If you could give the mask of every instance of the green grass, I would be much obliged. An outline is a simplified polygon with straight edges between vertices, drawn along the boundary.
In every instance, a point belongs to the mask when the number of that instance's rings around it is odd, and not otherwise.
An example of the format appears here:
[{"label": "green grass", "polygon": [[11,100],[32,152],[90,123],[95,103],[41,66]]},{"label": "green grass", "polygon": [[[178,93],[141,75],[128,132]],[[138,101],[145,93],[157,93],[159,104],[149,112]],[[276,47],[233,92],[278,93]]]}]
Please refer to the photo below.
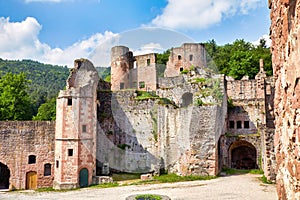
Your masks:
[{"label": "green grass", "polygon": [[89,188],[106,188],[117,187],[120,185],[116,182],[112,182],[114,183],[107,183],[97,184],[89,186]]},{"label": "green grass", "polygon": [[120,181],[133,180],[140,179],[140,176],[141,174],[136,173],[138,174],[123,173],[115,173],[111,175],[113,176],[112,177],[114,181]]},{"label": "green grass", "polygon": [[157,195],[149,194],[141,194],[143,195],[138,195],[134,198],[137,200],[161,200],[161,196]]},{"label": "green grass", "polygon": [[160,176],[156,176],[155,175],[154,180],[160,182],[158,183],[163,183],[180,182],[187,181],[204,180],[210,180],[216,178],[215,176],[196,176],[192,175],[188,176],[181,176],[174,174],[164,174]]},{"label": "green grass", "polygon": [[267,178],[263,175],[260,179],[263,183],[268,184],[274,184],[272,182],[267,180]]},{"label": "green grass", "polygon": [[138,91],[136,91],[137,95],[135,98],[135,100],[144,100],[151,99],[155,99],[159,98],[154,92]]}]

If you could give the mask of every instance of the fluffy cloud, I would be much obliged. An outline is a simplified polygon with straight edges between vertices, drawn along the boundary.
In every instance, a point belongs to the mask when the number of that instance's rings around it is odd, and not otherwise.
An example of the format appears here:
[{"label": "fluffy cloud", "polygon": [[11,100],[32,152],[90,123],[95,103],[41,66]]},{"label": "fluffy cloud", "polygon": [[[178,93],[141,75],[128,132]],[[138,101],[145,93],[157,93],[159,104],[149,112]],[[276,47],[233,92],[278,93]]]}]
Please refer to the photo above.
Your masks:
[{"label": "fluffy cloud", "polygon": [[241,14],[247,14],[249,10],[256,8],[263,0],[205,0],[207,1],[193,0],[184,1],[178,0],[168,0],[168,4],[163,11],[163,13],[152,20],[152,25],[173,28],[192,29],[196,28],[201,29],[208,27],[212,25],[220,22],[225,17],[233,15],[238,13]]},{"label": "fluffy cloud", "polygon": [[[108,31],[103,34],[98,33],[92,36],[85,40],[79,41],[68,47],[64,49],[58,48],[52,48],[47,44],[43,43],[38,39],[38,35],[42,27],[35,18],[27,17],[24,21],[20,22],[10,22],[9,18],[5,18],[1,17],[0,20],[0,57],[4,59],[31,59],[53,64],[73,66],[73,59],[84,57],[89,58],[92,53],[99,45],[113,37],[115,37],[118,35]],[[103,63],[96,63],[100,65]]]},{"label": "fluffy cloud", "polygon": [[154,52],[155,53],[161,53],[165,50],[164,49],[161,45],[162,44],[156,43],[150,43],[146,44],[140,48],[138,49],[134,49],[132,50],[135,56],[136,55],[140,55],[152,53]]},{"label": "fluffy cloud", "polygon": [[271,46],[272,40],[271,41],[270,36],[265,34],[266,35],[264,35],[257,40],[252,42],[252,44],[258,46],[260,44],[260,40],[263,39],[266,41],[266,46],[269,47]]}]

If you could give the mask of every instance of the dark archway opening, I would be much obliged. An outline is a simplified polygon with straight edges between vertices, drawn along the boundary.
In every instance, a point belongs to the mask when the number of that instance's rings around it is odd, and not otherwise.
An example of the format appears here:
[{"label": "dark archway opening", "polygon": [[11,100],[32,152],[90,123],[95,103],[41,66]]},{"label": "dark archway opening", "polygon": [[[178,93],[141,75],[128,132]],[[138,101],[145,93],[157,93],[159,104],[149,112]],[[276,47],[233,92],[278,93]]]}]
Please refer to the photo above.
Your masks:
[{"label": "dark archway opening", "polygon": [[0,164],[0,189],[9,189],[9,184],[10,172],[9,168],[5,165],[1,163]]},{"label": "dark archway opening", "polygon": [[251,144],[245,141],[240,141],[233,143],[231,150],[231,167],[237,169],[255,169],[257,168],[257,164],[256,159],[257,161],[257,155],[256,148]]}]

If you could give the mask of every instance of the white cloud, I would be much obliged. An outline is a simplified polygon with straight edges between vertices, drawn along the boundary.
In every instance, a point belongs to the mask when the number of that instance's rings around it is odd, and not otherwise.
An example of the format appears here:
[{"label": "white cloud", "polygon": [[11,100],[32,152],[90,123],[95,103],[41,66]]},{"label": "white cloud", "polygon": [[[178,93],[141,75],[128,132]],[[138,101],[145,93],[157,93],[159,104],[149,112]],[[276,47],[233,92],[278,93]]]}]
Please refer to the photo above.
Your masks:
[{"label": "white cloud", "polygon": [[178,0],[168,0],[168,4],[163,11],[163,13],[152,20],[152,25],[171,28],[184,29],[195,29],[193,28],[202,29],[221,22],[224,17],[231,16],[235,14],[247,14],[249,10],[254,9],[264,0],[205,0],[207,1],[199,0],[190,0],[186,1]]},{"label": "white cloud", "polygon": [[271,40],[269,35],[266,34],[264,35],[257,40],[252,42],[252,44],[258,46],[260,44],[260,40],[263,39],[265,39],[266,43],[266,46],[269,47],[271,46],[272,40]]},{"label": "white cloud", "polygon": [[134,50],[134,49],[132,50],[134,55],[140,55],[152,53],[161,53],[165,50],[164,49],[161,45],[162,44],[156,43],[149,43],[147,44],[146,44],[140,48]]},{"label": "white cloud", "polygon": [[[42,27],[35,18],[27,17],[24,21],[20,22],[10,22],[9,18],[5,18],[1,17],[0,20],[0,57],[4,59],[30,59],[37,60],[42,62],[60,65],[68,65],[68,67],[73,67],[73,61],[78,58],[88,58],[97,47],[105,41],[106,41],[110,38],[115,37],[117,34],[107,31],[103,34],[98,33],[93,35],[85,40],[79,41],[68,47],[64,49],[58,48],[52,48],[47,44],[41,42],[38,37],[40,31]],[[95,57],[99,57],[97,54]],[[102,64],[101,62],[96,64]],[[108,56],[109,59],[109,53]]]}]

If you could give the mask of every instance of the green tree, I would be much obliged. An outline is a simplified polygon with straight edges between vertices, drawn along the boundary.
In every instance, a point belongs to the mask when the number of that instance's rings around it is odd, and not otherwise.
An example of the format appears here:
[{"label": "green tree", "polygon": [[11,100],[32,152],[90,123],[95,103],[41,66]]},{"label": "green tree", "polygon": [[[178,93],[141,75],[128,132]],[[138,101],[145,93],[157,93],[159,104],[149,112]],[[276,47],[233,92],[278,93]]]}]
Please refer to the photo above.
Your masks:
[{"label": "green tree", "polygon": [[24,73],[16,74],[8,73],[0,77],[0,120],[30,120],[32,117],[32,111],[30,99],[28,94],[26,90],[30,81],[26,79],[26,75]]},{"label": "green tree", "polygon": [[56,118],[56,97],[55,97],[44,103],[38,108],[38,112],[36,116],[33,117],[33,120],[39,120],[43,121],[50,120],[55,120]]}]

